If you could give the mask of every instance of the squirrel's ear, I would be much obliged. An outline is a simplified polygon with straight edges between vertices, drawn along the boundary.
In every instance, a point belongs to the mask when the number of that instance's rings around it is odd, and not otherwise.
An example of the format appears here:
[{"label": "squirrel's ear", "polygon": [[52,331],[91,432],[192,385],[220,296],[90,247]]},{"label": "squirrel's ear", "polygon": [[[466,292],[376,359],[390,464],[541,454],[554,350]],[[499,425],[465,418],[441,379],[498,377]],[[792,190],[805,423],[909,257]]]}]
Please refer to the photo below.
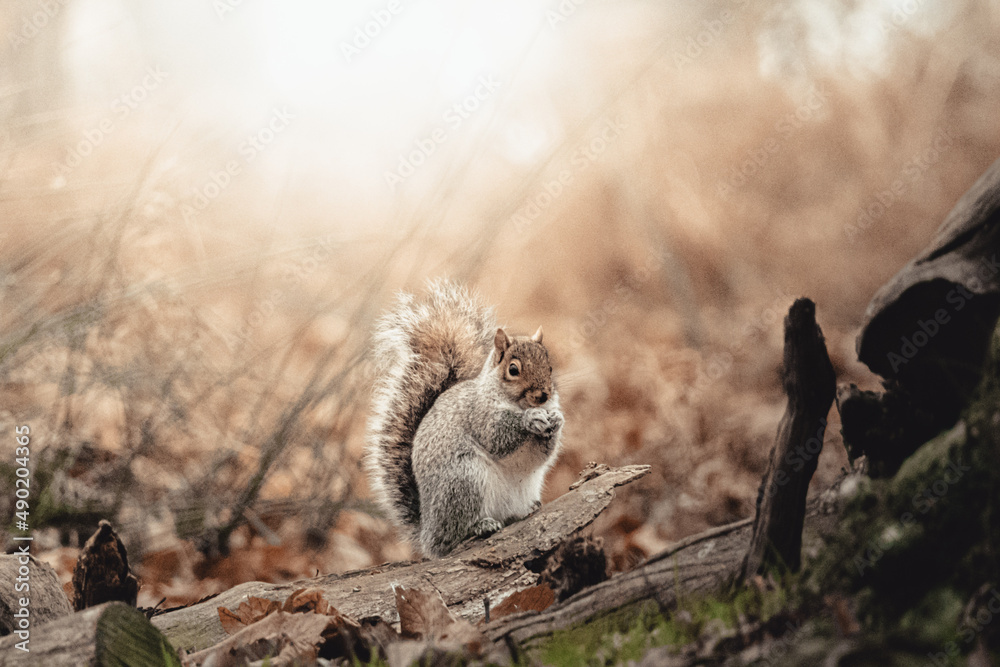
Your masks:
[{"label": "squirrel's ear", "polygon": [[532,335],[531,340],[537,343],[542,343],[543,333],[542,328],[540,325],[536,332]]},{"label": "squirrel's ear", "polygon": [[494,364],[499,364],[502,360],[504,354],[510,344],[510,340],[505,332],[502,328],[498,328],[494,340],[495,351],[494,360]]}]

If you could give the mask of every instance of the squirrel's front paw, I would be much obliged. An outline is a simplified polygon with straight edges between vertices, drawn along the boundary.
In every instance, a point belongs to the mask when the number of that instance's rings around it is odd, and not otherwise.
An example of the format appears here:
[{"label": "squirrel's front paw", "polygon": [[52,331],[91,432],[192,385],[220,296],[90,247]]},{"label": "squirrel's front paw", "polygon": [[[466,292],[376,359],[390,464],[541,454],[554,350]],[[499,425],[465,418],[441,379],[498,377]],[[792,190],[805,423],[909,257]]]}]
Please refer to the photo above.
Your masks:
[{"label": "squirrel's front paw", "polygon": [[524,412],[523,423],[525,430],[543,437],[550,437],[563,425],[564,419],[561,413],[557,411],[540,408],[530,408]]},{"label": "squirrel's front paw", "polygon": [[503,524],[491,517],[484,517],[477,521],[470,530],[470,533],[480,538],[484,538],[497,532],[502,529]]}]

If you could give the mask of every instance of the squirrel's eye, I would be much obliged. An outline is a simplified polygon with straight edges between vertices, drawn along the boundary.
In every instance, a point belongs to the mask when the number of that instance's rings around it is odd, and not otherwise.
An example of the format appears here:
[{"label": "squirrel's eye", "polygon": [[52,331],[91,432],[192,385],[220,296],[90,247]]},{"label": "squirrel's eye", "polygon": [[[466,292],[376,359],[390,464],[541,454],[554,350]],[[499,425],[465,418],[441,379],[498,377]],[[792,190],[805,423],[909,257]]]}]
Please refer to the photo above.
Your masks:
[{"label": "squirrel's eye", "polygon": [[515,363],[511,363],[508,368],[508,374],[512,377],[516,377],[519,375],[520,371],[519,365]]}]

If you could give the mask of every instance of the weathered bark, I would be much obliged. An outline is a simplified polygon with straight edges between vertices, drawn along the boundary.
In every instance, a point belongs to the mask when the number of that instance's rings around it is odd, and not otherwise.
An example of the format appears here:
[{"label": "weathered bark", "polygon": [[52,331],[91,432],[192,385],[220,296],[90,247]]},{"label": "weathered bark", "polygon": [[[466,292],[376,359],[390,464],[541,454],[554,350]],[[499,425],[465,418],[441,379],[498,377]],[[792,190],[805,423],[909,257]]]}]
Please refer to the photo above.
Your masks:
[{"label": "weathered bark", "polygon": [[990,337],[1000,312],[1000,159],[973,184],[946,217],[932,242],[876,293],[868,307],[857,342],[858,358],[876,373],[889,380],[885,397],[845,388],[839,401],[845,437],[853,457],[867,454],[873,476],[890,476],[916,448],[940,431],[954,424],[980,379]]},{"label": "weathered bark", "polygon": [[741,579],[775,568],[799,569],[801,558],[801,540],[808,488],[822,449],[827,417],[836,392],[836,380],[821,331],[815,319],[815,305],[811,300],[802,298],[795,301],[785,319],[783,382],[788,401],[758,494],[755,517],[750,546],[740,572]]},{"label": "weathered bark", "polygon": [[751,530],[751,521],[747,519],[707,531],[691,537],[651,558],[643,565],[589,588],[542,612],[530,612],[504,617],[487,625],[485,632],[494,645],[491,657],[498,660],[509,654],[510,647],[516,645],[521,650],[529,651],[552,634],[606,613],[647,600],[654,600],[662,609],[674,606],[677,596],[719,589],[734,575],[746,550]]},{"label": "weathered bark", "polygon": [[161,633],[154,628],[141,612],[123,603],[111,602],[69,615],[50,622],[31,626],[27,653],[15,647],[23,640],[14,634],[0,639],[0,667],[28,665],[44,665],[48,667],[79,667],[87,665],[128,665],[132,667],[162,667],[166,665],[180,665],[179,661],[167,662],[165,656],[176,655]]},{"label": "weathered bark", "polygon": [[[342,612],[358,619],[377,615],[389,621],[397,620],[393,584],[438,590],[453,613],[477,623],[483,616],[483,597],[489,597],[492,606],[513,592],[534,585],[551,552],[600,513],[613,497],[613,489],[645,475],[646,465],[597,471],[597,475],[533,515],[485,541],[473,541],[448,558],[412,563],[387,564],[367,570],[277,585],[255,582],[239,586],[202,603],[156,616],[153,621],[176,648],[207,648],[227,638],[218,620],[218,607],[234,608],[249,595],[282,601],[298,588],[314,587],[323,591],[325,598]],[[540,613],[531,612],[504,617],[486,625],[483,630],[492,643],[489,656],[500,661],[510,654],[510,646],[521,645],[515,652],[532,649],[555,632],[622,608],[651,601],[663,609],[672,608],[680,596],[721,590],[738,573],[750,541],[753,520],[746,519],[686,538],[635,569],[586,589]],[[32,643],[32,652],[44,650],[52,664],[87,664],[93,614],[109,605],[102,605],[53,622],[31,636],[44,640],[44,646]],[[811,501],[806,512],[805,533],[808,540],[830,532],[837,521],[837,493],[833,491]]]},{"label": "weathered bark", "polygon": [[[710,595],[726,589],[739,573],[749,545],[753,527],[753,519],[745,519],[688,537],[646,561],[643,565],[589,588],[541,612],[527,612],[501,618],[487,624],[484,631],[493,644],[488,657],[498,662],[517,658],[520,653],[529,652],[543,643],[554,633],[621,609],[652,601],[660,610],[674,608],[679,597],[700,594]],[[842,478],[832,488],[810,500],[806,508],[803,537],[806,542],[818,546],[836,527],[843,501],[838,487],[848,478]]]},{"label": "weathered bark", "polygon": [[[931,367],[943,359],[956,366],[960,362],[974,362],[974,372],[981,369],[988,335],[971,340],[967,337],[972,321],[943,322],[939,333],[925,332],[931,340],[925,345],[916,345],[918,352],[910,358],[899,351],[904,340],[921,330],[918,321],[921,316],[929,316],[933,322],[936,309],[945,309],[947,314],[956,316],[965,309],[958,308],[959,296],[970,305],[976,305],[996,313],[998,304],[995,298],[974,302],[978,296],[996,297],[1000,292],[1000,270],[994,256],[1000,248],[1000,161],[996,160],[959,200],[942,223],[931,243],[876,293],[868,306],[857,342],[858,357],[875,372],[887,378],[900,379],[931,372]],[[960,286],[976,297],[955,291],[950,302],[946,293]],[[967,336],[958,336],[958,330],[962,330]],[[897,353],[902,359],[889,356]]]},{"label": "weathered bark", "polygon": [[74,609],[78,611],[110,601],[121,601],[135,607],[139,587],[137,579],[130,570],[126,548],[109,522],[102,519],[97,530],[88,540],[78,557],[73,574],[72,582],[74,594],[73,599]]},{"label": "weathered bark", "polygon": [[378,615],[389,622],[398,621],[393,585],[436,589],[454,614],[475,621],[483,616],[485,596],[494,604],[511,593],[535,585],[549,555],[564,541],[591,523],[608,505],[614,497],[614,488],[636,480],[648,472],[650,466],[628,466],[614,469],[601,466],[592,471],[593,476],[525,519],[484,540],[471,541],[447,557],[417,562],[386,564],[375,568],[338,575],[327,575],[280,585],[251,582],[237,586],[211,599],[192,606],[155,616],[152,622],[179,648],[199,650],[214,645],[226,637],[218,616],[217,607],[235,608],[249,596],[283,601],[295,590],[306,587],[322,590],[326,600],[342,613],[357,619]]},{"label": "weathered bark", "polygon": [[[0,555],[0,637],[9,634],[17,628],[19,617],[15,618],[15,613],[23,614],[22,598],[28,601],[27,611],[30,623],[36,625],[71,614],[73,610],[53,568],[31,556],[20,556],[16,554]],[[27,577],[22,576],[21,566],[25,566],[29,569]],[[28,560],[26,565],[21,559]]]}]

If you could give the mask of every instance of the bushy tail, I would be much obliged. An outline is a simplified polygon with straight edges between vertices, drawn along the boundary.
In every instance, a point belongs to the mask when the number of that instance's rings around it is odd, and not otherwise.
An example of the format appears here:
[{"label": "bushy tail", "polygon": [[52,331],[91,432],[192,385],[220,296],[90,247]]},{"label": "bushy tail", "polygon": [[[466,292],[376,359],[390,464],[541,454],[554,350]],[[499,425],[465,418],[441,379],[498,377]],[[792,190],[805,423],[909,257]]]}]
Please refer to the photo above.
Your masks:
[{"label": "bushy tail", "polygon": [[374,358],[377,365],[373,393],[372,413],[368,423],[366,465],[373,495],[391,520],[401,528],[409,539],[417,538],[419,522],[419,498],[411,461],[412,444],[418,425],[439,395],[456,383],[477,376],[492,346],[496,328],[493,310],[483,305],[479,299],[452,282],[440,280],[429,282],[426,297],[419,301],[411,294],[401,293],[394,308],[381,318],[374,334]]}]

